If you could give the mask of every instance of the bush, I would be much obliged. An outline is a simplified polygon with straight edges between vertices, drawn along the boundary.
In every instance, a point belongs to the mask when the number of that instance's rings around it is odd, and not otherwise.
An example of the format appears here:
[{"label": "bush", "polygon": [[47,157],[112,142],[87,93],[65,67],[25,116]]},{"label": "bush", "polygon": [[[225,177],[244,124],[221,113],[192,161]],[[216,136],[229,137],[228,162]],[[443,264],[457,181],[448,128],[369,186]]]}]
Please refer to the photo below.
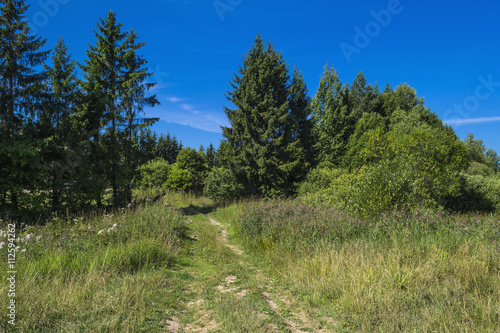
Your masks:
[{"label": "bush", "polygon": [[192,175],[189,171],[177,168],[173,168],[170,173],[167,179],[162,186],[162,187],[166,189],[183,190],[187,190],[191,188],[192,184]]},{"label": "bush", "polygon": [[460,191],[460,179],[459,174],[468,167],[468,159],[465,145],[453,135],[443,130],[423,127],[418,127],[406,134],[400,135],[394,132],[390,132],[383,136],[373,135],[363,153],[371,163],[359,170],[359,178],[354,184],[353,208],[364,215],[375,215],[395,209],[407,209],[412,210],[418,207],[436,209],[442,207],[448,197],[458,195]]},{"label": "bush", "polygon": [[462,174],[461,179],[462,183],[460,196],[449,198],[447,206],[448,209],[461,212],[491,212],[495,211],[500,212],[500,178],[493,176],[486,177],[478,174],[479,175]]},{"label": "bush", "polygon": [[305,181],[301,183],[298,191],[300,195],[305,195],[319,192],[326,189],[330,187],[335,180],[336,179],[343,174],[347,172],[341,169],[336,169],[320,166],[316,168],[311,170],[306,177]]},{"label": "bush", "polygon": [[146,163],[139,167],[139,177],[137,182],[137,186],[142,189],[145,189],[157,187],[161,187],[169,177],[170,172],[172,168],[170,164],[165,160],[161,158],[156,158]]},{"label": "bush", "polygon": [[466,169],[468,165],[467,153],[464,144],[448,132],[427,127],[418,127],[405,134],[400,134],[391,131],[385,134],[379,131],[373,131],[361,153],[367,164],[349,173],[338,169],[314,169],[300,188],[304,200],[315,205],[322,205],[326,203],[331,206],[340,207],[364,216],[376,215],[396,209],[413,210],[417,208],[426,208],[437,210],[444,206],[449,198],[460,194],[460,172]]},{"label": "bush", "polygon": [[192,176],[192,185],[188,186],[191,187],[196,191],[201,191],[203,188],[204,179],[209,168],[205,154],[201,151],[197,151],[189,147],[187,147],[182,149],[177,157],[178,168],[189,171]]},{"label": "bush", "polygon": [[205,180],[205,184],[204,193],[211,199],[217,201],[228,201],[242,197],[244,194],[244,187],[242,184],[238,183],[236,178],[231,171],[225,168],[216,168],[208,174]]}]

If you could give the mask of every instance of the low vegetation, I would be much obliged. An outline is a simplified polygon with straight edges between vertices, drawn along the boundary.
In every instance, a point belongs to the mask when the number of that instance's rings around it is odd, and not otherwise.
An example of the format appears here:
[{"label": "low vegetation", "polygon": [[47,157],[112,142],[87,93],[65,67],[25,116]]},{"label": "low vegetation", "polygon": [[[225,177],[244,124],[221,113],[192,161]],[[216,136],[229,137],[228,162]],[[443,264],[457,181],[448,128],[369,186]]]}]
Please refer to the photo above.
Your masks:
[{"label": "low vegetation", "polygon": [[356,218],[338,209],[311,207],[298,201],[283,200],[279,201],[245,202],[231,206],[217,213],[218,219],[230,221],[246,248],[267,263],[269,273],[290,289],[298,297],[306,301],[311,311],[334,320],[336,332],[493,332],[500,329],[500,251],[498,245],[500,241],[500,219],[495,215],[451,215],[437,214],[426,211],[409,214],[395,212],[375,218]]},{"label": "low vegetation", "polygon": [[[28,226],[18,225],[17,235],[20,248],[16,255],[17,278],[16,283],[16,328],[20,331],[55,332],[66,332],[87,331],[92,332],[109,331],[148,332],[157,330],[160,322],[167,314],[167,310],[176,308],[177,297],[173,293],[171,282],[172,272],[169,270],[183,252],[182,242],[187,230],[186,219],[172,209],[160,203],[131,210],[119,211],[98,216],[72,219],[55,219],[43,226]],[[0,289],[2,295],[8,295],[7,272],[7,261],[3,260]],[[9,298],[1,297],[0,307],[6,309]],[[2,329],[12,328],[3,318],[1,322]],[[2,257],[7,258],[6,247],[1,250]],[[7,221],[3,221],[1,228],[5,231]]]},{"label": "low vegetation", "polygon": [[[410,213],[398,212],[363,218],[335,207],[310,205],[301,200],[245,200],[218,208],[210,199],[179,192],[168,192],[158,202],[105,214],[71,219],[54,219],[43,226],[18,225],[16,301],[18,305],[16,317],[17,328],[26,331],[47,332],[102,331],[117,332],[182,331],[230,332],[259,331],[278,332],[298,330],[344,332],[493,332],[500,329],[500,220],[497,215],[457,214],[436,213],[429,210],[416,210]],[[0,292],[7,294],[6,267],[2,268]],[[3,298],[0,307],[7,307],[7,298]],[[12,328],[2,321],[3,329]]]}]

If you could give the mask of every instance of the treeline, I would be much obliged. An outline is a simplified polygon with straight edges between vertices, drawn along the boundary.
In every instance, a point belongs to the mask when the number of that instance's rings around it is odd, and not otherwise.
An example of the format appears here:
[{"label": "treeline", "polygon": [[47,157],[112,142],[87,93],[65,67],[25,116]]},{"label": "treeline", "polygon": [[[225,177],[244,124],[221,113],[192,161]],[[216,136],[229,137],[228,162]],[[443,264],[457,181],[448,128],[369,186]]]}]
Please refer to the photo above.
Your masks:
[{"label": "treeline", "polygon": [[[0,29],[0,210],[2,215],[27,218],[41,216],[49,212],[71,212],[103,207],[107,192],[111,195],[111,203],[117,207],[131,201],[131,190],[138,166],[158,155],[173,162],[182,146],[171,136],[157,138],[148,128],[157,119],[139,118],[145,107],[153,107],[159,103],[155,95],[147,96],[148,91],[156,84],[147,81],[151,75],[146,66],[146,60],[137,52],[145,43],[139,42],[135,30],[123,31],[113,11],[98,22],[95,30],[95,43],[88,48],[86,58],[82,64],[72,60],[64,41],[60,38],[53,51],[43,50],[46,40],[31,34],[25,14],[28,7],[23,0],[8,0],[0,2]],[[79,68],[82,75],[76,75]]]},{"label": "treeline", "polygon": [[397,209],[412,210],[417,208],[442,209],[457,211],[491,211],[500,209],[500,159],[496,152],[485,147],[482,142],[469,135],[465,141],[460,140],[451,127],[444,124],[441,119],[425,105],[423,98],[418,98],[415,90],[405,83],[394,88],[387,84],[381,92],[377,84],[369,84],[361,71],[351,84],[341,82],[336,70],[326,64],[315,97],[310,99],[300,71],[295,67],[292,73],[281,55],[269,42],[266,47],[258,35],[252,48],[248,51],[227,95],[236,108],[225,110],[231,126],[222,129],[224,137],[217,154],[221,167],[208,175],[205,192],[214,198],[227,199],[245,195],[255,195],[271,197],[297,195],[312,204],[336,206],[364,215],[372,215]]},{"label": "treeline", "polygon": [[86,58],[81,65],[73,60],[61,38],[52,52],[43,49],[46,40],[30,34],[25,15],[27,8],[23,0],[1,1],[0,33],[0,215],[18,218],[40,218],[51,213],[71,213],[108,206],[123,206],[131,202],[133,189],[155,188],[203,193],[216,200],[225,201],[245,196],[277,197],[296,196],[312,204],[335,206],[364,215],[399,209],[412,210],[420,207],[458,211],[491,211],[500,209],[500,157],[471,135],[464,141],[417,97],[416,91],[407,84],[379,89],[378,84],[369,84],[361,71],[351,84],[341,81],[336,70],[326,64],[315,96],[311,99],[299,68],[290,69],[280,52],[258,35],[252,48],[247,52],[226,96],[235,108],[224,108],[230,125],[222,128],[224,138],[216,150],[213,145],[196,150],[182,145],[175,137],[154,134],[149,128],[157,119],[140,117],[146,107],[160,104],[155,95],[147,95],[152,86],[146,60],[136,52],[144,45],[133,30],[124,32],[113,11],[97,23],[95,44],[88,47]]},{"label": "treeline", "polygon": [[496,152],[487,148],[471,134],[464,141],[460,140],[451,127],[444,124],[435,113],[425,106],[423,98],[418,98],[415,90],[405,83],[393,88],[387,84],[381,92],[377,84],[369,84],[361,71],[351,84],[342,82],[334,67],[325,66],[315,97],[310,98],[301,74],[297,67],[290,71],[280,52],[257,36],[254,45],[246,54],[226,96],[236,108],[224,108],[231,126],[222,128],[224,138],[215,154],[212,148],[210,162],[203,150],[182,150],[174,166],[158,159],[141,168],[142,187],[162,187],[166,189],[182,189],[205,193],[215,200],[226,201],[245,196],[276,197],[297,196],[311,204],[334,206],[362,215],[374,215],[398,209],[403,210],[425,209],[459,211],[492,211],[500,209],[500,159]]}]

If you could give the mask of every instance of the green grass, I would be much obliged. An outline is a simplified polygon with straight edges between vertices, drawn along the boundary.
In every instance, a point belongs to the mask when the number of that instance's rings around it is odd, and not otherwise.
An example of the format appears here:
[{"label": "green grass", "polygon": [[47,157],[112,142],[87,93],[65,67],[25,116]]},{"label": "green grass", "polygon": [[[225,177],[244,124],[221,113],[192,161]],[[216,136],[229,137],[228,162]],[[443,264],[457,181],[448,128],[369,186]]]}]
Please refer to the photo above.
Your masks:
[{"label": "green grass", "polygon": [[[295,329],[313,332],[322,329],[333,332],[500,332],[500,218],[496,215],[448,215],[419,212],[412,214],[396,213],[369,219],[361,219],[336,209],[312,207],[295,200],[263,201],[245,201],[218,208],[208,198],[168,191],[159,202],[100,216],[69,219],[56,219],[43,226],[17,225],[19,238],[32,234],[30,240],[21,244],[16,261],[16,327],[19,332],[144,332],[168,331],[168,321],[178,323],[180,333],[204,329],[208,332],[289,332]],[[0,294],[8,294],[6,259],[2,260]],[[10,330],[6,316],[2,315],[1,328]],[[9,297],[1,297],[0,307],[6,309]],[[243,249],[245,253],[237,254],[229,245]],[[210,218],[217,219],[223,226],[210,224]],[[6,258],[7,254],[5,246],[0,252]],[[2,222],[0,229],[5,230],[7,222]]]},{"label": "green grass", "polygon": [[500,221],[498,216],[442,216],[428,213],[411,215],[395,214],[374,219],[358,219],[333,209],[312,208],[295,201],[285,200],[235,204],[214,214],[220,219],[230,222],[237,231],[247,250],[268,263],[267,272],[309,305],[309,311],[320,317],[329,318],[336,323],[335,331],[342,332],[496,332],[500,330],[500,252],[496,244],[500,241]]},{"label": "green grass", "polygon": [[[18,245],[27,252],[17,252],[16,265],[17,276],[16,287],[16,324],[17,330],[47,332],[109,331],[148,332],[157,330],[161,320],[168,316],[168,309],[175,308],[178,300],[174,290],[178,288],[172,281],[175,272],[171,269],[179,256],[183,254],[182,240],[185,236],[187,229],[186,219],[172,209],[159,203],[133,210],[91,218],[82,218],[71,220],[55,220],[43,226],[25,228],[17,237],[33,234],[31,241]],[[6,261],[2,259],[0,293],[7,296],[6,276],[7,272]],[[0,307],[7,308],[8,297],[1,297]],[[2,328],[11,329],[2,315]],[[6,247],[1,250],[3,258],[7,258]]]}]

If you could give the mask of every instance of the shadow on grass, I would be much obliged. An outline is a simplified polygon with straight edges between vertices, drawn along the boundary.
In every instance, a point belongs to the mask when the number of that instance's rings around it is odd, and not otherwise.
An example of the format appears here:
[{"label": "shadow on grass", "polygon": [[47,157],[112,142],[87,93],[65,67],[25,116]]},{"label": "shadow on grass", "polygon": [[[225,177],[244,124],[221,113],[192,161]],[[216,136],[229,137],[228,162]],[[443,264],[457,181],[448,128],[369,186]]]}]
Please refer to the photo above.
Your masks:
[{"label": "shadow on grass", "polygon": [[217,206],[214,205],[210,206],[202,206],[192,205],[192,204],[187,207],[182,208],[180,209],[183,215],[189,216],[193,216],[203,214],[203,215],[208,214],[216,210]]}]

